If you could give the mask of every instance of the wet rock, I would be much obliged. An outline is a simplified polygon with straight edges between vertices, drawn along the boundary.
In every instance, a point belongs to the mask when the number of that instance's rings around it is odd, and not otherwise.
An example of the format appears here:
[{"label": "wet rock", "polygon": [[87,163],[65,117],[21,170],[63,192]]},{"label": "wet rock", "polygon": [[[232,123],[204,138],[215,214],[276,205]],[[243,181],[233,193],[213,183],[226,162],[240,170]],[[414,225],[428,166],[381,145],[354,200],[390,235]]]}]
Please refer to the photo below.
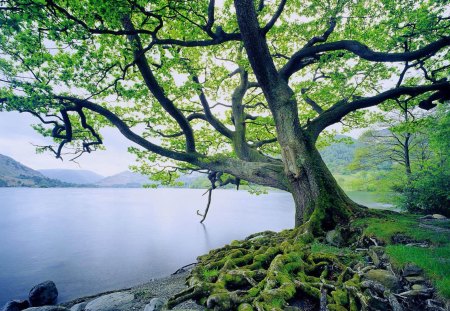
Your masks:
[{"label": "wet rock", "polygon": [[371,295],[369,295],[369,300],[368,302],[371,309],[372,310],[382,311],[390,309],[389,308],[389,302],[388,300],[377,296]]},{"label": "wet rock", "polygon": [[87,311],[103,311],[120,310],[124,309],[124,305],[134,300],[134,295],[130,293],[126,292],[117,292],[115,293],[109,294],[101,296],[89,302],[86,306],[84,310]]},{"label": "wet rock", "polygon": [[365,277],[370,280],[380,283],[388,289],[393,290],[397,289],[399,286],[399,282],[396,276],[390,272],[386,270],[378,269],[373,269],[375,270],[370,270],[366,273]]},{"label": "wet rock", "polygon": [[448,218],[443,215],[439,214],[433,214],[432,217],[433,219],[437,219],[441,220],[446,219]]},{"label": "wet rock", "polygon": [[391,293],[389,293],[388,296],[388,300],[392,308],[392,311],[403,311],[403,308],[395,296]]},{"label": "wet rock", "polygon": [[35,286],[30,290],[29,295],[29,300],[30,304],[34,307],[47,305],[51,305],[55,304],[58,296],[58,291],[54,282],[52,281],[46,281]]},{"label": "wet rock", "polygon": [[434,220],[432,219],[444,220],[448,218],[443,215],[439,214],[434,214],[430,215],[426,215],[420,218],[422,220]]},{"label": "wet rock", "polygon": [[401,234],[394,234],[391,239],[393,244],[406,244],[417,243],[417,241],[405,235]]},{"label": "wet rock", "polygon": [[434,290],[430,288],[426,288],[421,290],[416,290],[414,289],[398,294],[399,296],[406,297],[420,297],[418,296],[427,297],[431,297],[433,291]]},{"label": "wet rock", "polygon": [[419,284],[415,284],[413,285],[412,285],[411,289],[413,290],[417,290],[421,291],[423,290],[427,290],[427,287],[423,285]]},{"label": "wet rock", "polygon": [[426,310],[429,311],[446,311],[449,309],[446,309],[444,304],[442,302],[435,300],[431,299],[427,299],[426,302]]},{"label": "wet rock", "polygon": [[70,309],[70,311],[83,311],[88,302],[83,302],[81,303],[80,303],[73,305]]},{"label": "wet rock", "polygon": [[410,283],[414,283],[413,284],[417,283],[421,283],[425,282],[425,278],[421,276],[409,276],[404,278]]},{"label": "wet rock", "polygon": [[23,310],[26,311],[70,311],[70,310],[64,307],[60,306],[41,306],[39,307],[33,307],[25,309]]},{"label": "wet rock", "polygon": [[328,244],[339,247],[340,246],[344,243],[344,241],[341,234],[338,230],[330,230],[332,231],[328,231],[326,235],[326,240]]},{"label": "wet rock", "polygon": [[374,252],[370,250],[369,251],[368,253],[373,263],[376,267],[379,267],[381,262],[377,254]]},{"label": "wet rock", "polygon": [[372,261],[375,266],[379,267],[381,263],[381,261],[378,253],[375,248],[378,248],[376,247],[370,247],[368,251],[368,254]]},{"label": "wet rock", "polygon": [[29,302],[26,300],[12,300],[14,301],[9,301],[2,309],[2,311],[20,311],[25,309],[29,307]]},{"label": "wet rock", "polygon": [[361,286],[364,288],[369,288],[373,291],[379,294],[383,294],[384,293],[386,289],[385,288],[381,283],[375,281],[367,280],[366,280],[361,282]]},{"label": "wet rock", "polygon": [[405,277],[412,276],[416,276],[421,275],[423,271],[422,268],[419,267],[413,264],[409,264],[404,267],[402,275]]},{"label": "wet rock", "polygon": [[146,305],[144,311],[160,311],[166,309],[164,308],[167,302],[165,299],[161,298],[154,298],[152,299],[151,299],[150,303]]}]

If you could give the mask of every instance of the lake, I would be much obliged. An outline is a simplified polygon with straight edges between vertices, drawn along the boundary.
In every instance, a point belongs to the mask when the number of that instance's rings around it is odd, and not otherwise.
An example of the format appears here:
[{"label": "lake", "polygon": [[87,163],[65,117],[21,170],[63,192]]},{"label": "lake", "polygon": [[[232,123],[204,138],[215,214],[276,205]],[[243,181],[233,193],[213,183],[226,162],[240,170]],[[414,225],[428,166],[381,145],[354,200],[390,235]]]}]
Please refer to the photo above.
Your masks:
[{"label": "lake", "polygon": [[[65,301],[84,295],[136,285],[172,273],[182,266],[195,262],[197,256],[224,245],[235,239],[241,239],[255,232],[267,230],[277,231],[294,227],[294,211],[293,202],[289,194],[275,191],[265,195],[252,195],[245,191],[225,190],[215,190],[210,210],[204,225],[199,223],[201,218],[196,214],[197,209],[203,212],[207,197],[202,195],[205,190],[181,189],[93,189],[77,188],[55,189],[0,188],[0,308],[7,300],[25,298],[32,286],[46,280],[53,280],[59,289],[59,301]],[[350,193],[359,203],[383,208],[366,193]]]}]

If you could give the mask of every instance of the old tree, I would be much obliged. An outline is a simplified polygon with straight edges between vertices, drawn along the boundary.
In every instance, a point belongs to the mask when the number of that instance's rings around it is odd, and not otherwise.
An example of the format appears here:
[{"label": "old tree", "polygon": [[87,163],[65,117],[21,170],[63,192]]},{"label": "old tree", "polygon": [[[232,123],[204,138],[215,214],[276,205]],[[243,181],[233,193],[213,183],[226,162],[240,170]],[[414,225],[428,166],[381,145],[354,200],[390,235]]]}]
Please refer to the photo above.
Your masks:
[{"label": "old tree", "polygon": [[[215,186],[231,183],[249,182],[285,190],[292,194],[296,208],[295,222],[304,236],[318,235],[363,213],[365,209],[350,200],[338,185],[321,158],[316,145],[330,126],[340,122],[344,128],[367,123],[367,109],[390,101],[416,98],[422,108],[429,110],[450,98],[450,84],[447,80],[449,64],[450,26],[449,10],[444,1],[344,0],[271,0],[216,0],[163,0],[159,1],[127,0],[108,1],[88,0],[0,0],[0,80],[0,110],[32,113],[40,122],[34,127],[44,135],[54,138],[55,145],[40,147],[55,153],[58,158],[71,153],[75,156],[101,148],[102,140],[98,130],[104,126],[114,126],[136,146],[129,149],[136,154],[142,171],[162,179],[179,171],[200,170],[208,173]],[[274,257],[281,250],[261,244],[252,264],[239,273],[225,275],[219,293],[214,297],[214,283],[192,280],[193,287],[183,297],[210,296],[209,305],[226,306],[253,301],[258,308],[265,308],[264,302],[285,301],[294,295],[292,287],[301,287],[312,296],[321,296],[313,286],[293,284],[292,273],[267,275],[264,285],[256,285],[254,271],[274,259],[270,266],[274,269],[293,260],[298,249],[291,249],[291,257]],[[220,295],[228,281],[243,285],[246,281],[256,286],[254,291],[240,296],[227,287],[227,300]],[[254,258],[244,253],[232,255],[234,266],[245,266]],[[230,262],[219,261],[215,269],[230,270]],[[364,301],[355,290],[352,295],[364,306]]]}]

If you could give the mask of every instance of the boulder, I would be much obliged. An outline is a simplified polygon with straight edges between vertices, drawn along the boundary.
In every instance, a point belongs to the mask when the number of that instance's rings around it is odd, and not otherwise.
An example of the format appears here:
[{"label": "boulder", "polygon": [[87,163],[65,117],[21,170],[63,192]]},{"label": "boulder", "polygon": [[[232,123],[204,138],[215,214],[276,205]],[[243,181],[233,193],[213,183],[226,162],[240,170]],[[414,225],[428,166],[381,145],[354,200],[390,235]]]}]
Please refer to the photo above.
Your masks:
[{"label": "boulder", "polygon": [[66,308],[61,306],[41,306],[39,307],[33,307],[25,309],[23,310],[26,311],[68,311],[70,310]]},{"label": "boulder", "polygon": [[408,264],[404,267],[402,275],[405,277],[410,276],[416,276],[422,274],[423,271],[422,268],[419,267],[413,264]]},{"label": "boulder", "polygon": [[413,290],[417,290],[422,291],[429,289],[425,286],[420,284],[415,284],[413,285],[412,285],[411,289]]},{"label": "boulder", "polygon": [[134,295],[130,293],[126,292],[117,292],[101,296],[89,302],[85,307],[84,311],[102,311],[121,310],[121,309],[125,310],[124,305],[134,300]]},{"label": "boulder", "polygon": [[12,300],[14,301],[9,301],[2,309],[2,311],[20,311],[25,309],[29,307],[29,302],[26,300]]},{"label": "boulder", "polygon": [[29,295],[29,300],[30,304],[34,307],[48,305],[52,305],[56,303],[58,295],[58,291],[54,282],[52,281],[46,281],[35,286],[30,290]]},{"label": "boulder", "polygon": [[328,244],[339,247],[340,246],[344,243],[344,241],[341,234],[338,230],[330,230],[332,231],[328,231],[326,235],[326,240]]},{"label": "boulder", "polygon": [[166,309],[164,308],[167,302],[165,299],[161,298],[154,298],[152,299],[151,299],[149,304],[146,305],[144,311],[160,311]]},{"label": "boulder", "polygon": [[426,281],[424,277],[420,276],[409,276],[404,278],[410,283],[414,283],[412,284],[418,283],[422,283]]},{"label": "boulder", "polygon": [[432,217],[433,219],[437,219],[441,220],[446,219],[448,218],[443,215],[439,214],[433,214]]},{"label": "boulder", "polygon": [[81,303],[80,303],[73,305],[70,309],[70,311],[83,311],[88,302],[83,302]]},{"label": "boulder", "polygon": [[368,279],[377,282],[381,284],[388,289],[393,290],[397,289],[399,286],[399,282],[396,276],[390,272],[386,270],[378,269],[374,269],[368,271],[365,276]]}]

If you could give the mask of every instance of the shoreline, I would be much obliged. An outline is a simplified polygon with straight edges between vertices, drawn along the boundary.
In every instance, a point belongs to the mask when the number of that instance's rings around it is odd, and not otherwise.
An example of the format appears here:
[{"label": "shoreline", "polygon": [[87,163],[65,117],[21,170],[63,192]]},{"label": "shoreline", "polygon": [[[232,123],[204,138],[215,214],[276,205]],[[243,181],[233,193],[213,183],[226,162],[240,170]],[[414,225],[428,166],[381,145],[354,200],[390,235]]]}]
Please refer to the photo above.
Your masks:
[{"label": "shoreline", "polygon": [[[190,272],[190,270],[185,270],[185,271],[164,277],[151,280],[145,283],[131,287],[109,291],[81,297],[65,302],[56,304],[58,305],[73,310],[83,310],[76,307],[78,305],[92,301],[103,296],[118,293],[128,293],[133,295],[134,299],[121,306],[119,306],[117,310],[144,310],[145,306],[154,298],[159,298],[166,300],[178,293],[187,288],[185,282],[186,278]],[[173,308],[175,310],[205,310],[205,308],[197,304],[194,301],[190,300],[180,304]]]}]

